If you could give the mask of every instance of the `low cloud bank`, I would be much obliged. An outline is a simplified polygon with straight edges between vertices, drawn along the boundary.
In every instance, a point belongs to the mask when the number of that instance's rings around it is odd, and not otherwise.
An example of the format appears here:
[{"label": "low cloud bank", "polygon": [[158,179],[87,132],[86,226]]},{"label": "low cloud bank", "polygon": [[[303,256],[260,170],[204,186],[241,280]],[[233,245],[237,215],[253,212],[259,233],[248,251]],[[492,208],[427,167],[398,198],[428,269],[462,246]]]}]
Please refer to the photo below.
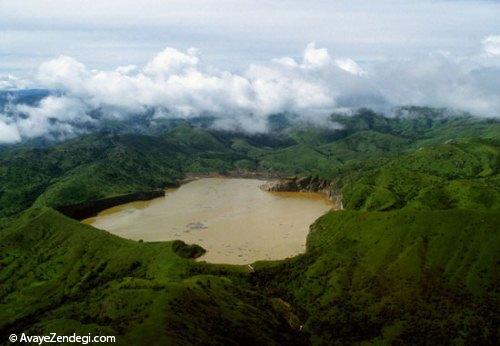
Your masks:
[{"label": "low cloud bank", "polygon": [[132,65],[119,67],[111,71],[92,70],[71,57],[63,56],[41,64],[34,81],[21,81],[12,76],[0,78],[0,89],[13,89],[33,85],[59,91],[44,98],[36,105],[7,103],[0,114],[0,143],[8,143],[51,134],[58,137],[67,137],[83,131],[84,125],[95,124],[105,119],[124,120],[148,114],[152,120],[164,118],[189,118],[208,115],[217,117],[214,126],[227,129],[240,129],[252,132],[266,131],[268,115],[285,112],[296,114],[298,120],[325,124],[332,111],[360,107],[369,107],[384,112],[397,105],[415,105],[445,107],[487,117],[497,117],[500,113],[500,36],[489,36],[482,41],[482,50],[470,57],[456,57],[444,52],[433,53],[411,60],[400,61],[388,60],[362,65],[349,58],[334,57],[324,48],[317,48],[314,43],[308,44],[299,60],[288,57],[274,59],[266,64],[251,64],[241,75],[216,69],[203,63],[199,52],[193,48],[184,52],[168,47],[142,67]]}]

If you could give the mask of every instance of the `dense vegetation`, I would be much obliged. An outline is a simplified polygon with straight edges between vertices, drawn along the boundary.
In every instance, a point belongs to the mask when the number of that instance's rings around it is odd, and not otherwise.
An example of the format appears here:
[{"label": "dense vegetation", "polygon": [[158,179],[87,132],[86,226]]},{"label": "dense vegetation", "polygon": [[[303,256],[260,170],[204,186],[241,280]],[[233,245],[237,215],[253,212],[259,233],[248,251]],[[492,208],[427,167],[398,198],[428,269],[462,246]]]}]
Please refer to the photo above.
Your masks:
[{"label": "dense vegetation", "polygon": [[498,330],[498,273],[495,267],[498,261],[500,214],[496,212],[462,210],[430,211],[399,210],[388,212],[367,212],[345,211],[327,214],[315,223],[308,238],[307,253],[287,261],[275,263],[259,263],[254,281],[270,296],[278,295],[292,303],[305,319],[304,332],[310,333],[312,342],[320,344],[334,341],[343,344],[365,341],[382,341],[390,343],[423,344],[431,342],[439,344],[473,342],[481,344],[494,343]]},{"label": "dense vegetation", "polygon": [[269,343],[290,338],[294,335],[284,319],[274,313],[268,298],[255,292],[244,279],[245,268],[196,264],[177,255],[173,249],[179,250],[179,243],[143,243],[122,239],[67,218],[51,209],[43,208],[26,212],[3,233],[1,239],[2,252],[0,278],[2,303],[0,313],[2,336],[23,330],[33,335],[51,332],[66,334],[120,335],[119,342],[125,344],[171,344],[177,342],[199,343],[208,340],[219,342],[241,340],[248,343]]},{"label": "dense vegetation", "polygon": [[[250,134],[218,131],[181,121],[137,135],[115,131],[92,134],[57,144],[29,144],[0,150],[0,319],[0,335],[21,331],[119,335],[119,343],[284,343],[345,344],[362,342],[411,343],[494,343],[498,336],[499,321],[498,272],[500,245],[500,124],[493,120],[478,120],[469,116],[446,116],[443,110],[408,107],[391,119],[363,109],[353,116],[331,115],[337,130],[305,124],[291,126],[283,116],[272,117],[271,134]],[[271,173],[300,176],[308,175],[329,181],[342,193],[345,211],[327,213],[312,226],[306,254],[282,261],[255,263],[255,273],[245,267],[208,265],[191,259],[203,253],[203,249],[178,242],[146,243],[122,239],[72,220],[53,209],[60,206],[168,186],[190,173],[225,172],[230,171]]]}]

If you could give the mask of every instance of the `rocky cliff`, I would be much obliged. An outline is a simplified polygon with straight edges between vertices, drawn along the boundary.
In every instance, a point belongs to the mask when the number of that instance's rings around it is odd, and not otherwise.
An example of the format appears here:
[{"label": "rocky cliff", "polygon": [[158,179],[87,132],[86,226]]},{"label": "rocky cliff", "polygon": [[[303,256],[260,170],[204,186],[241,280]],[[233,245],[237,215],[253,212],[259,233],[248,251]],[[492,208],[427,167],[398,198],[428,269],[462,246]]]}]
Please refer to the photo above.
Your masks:
[{"label": "rocky cliff", "polygon": [[342,204],[342,199],[341,190],[334,182],[320,179],[316,177],[308,176],[304,177],[299,177],[287,178],[271,181],[261,186],[262,189],[267,191],[282,192],[290,192],[294,191],[301,192],[318,192],[326,194],[332,201],[338,209],[343,209]]}]

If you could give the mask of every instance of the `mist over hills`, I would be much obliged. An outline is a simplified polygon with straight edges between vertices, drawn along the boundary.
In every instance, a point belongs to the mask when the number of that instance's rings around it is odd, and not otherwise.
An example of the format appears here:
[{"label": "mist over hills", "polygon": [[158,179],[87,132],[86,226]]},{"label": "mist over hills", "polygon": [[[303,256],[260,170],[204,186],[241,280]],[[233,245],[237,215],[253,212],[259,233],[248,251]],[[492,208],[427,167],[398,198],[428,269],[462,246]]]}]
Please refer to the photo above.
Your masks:
[{"label": "mist over hills", "polygon": [[[204,61],[199,51],[194,48],[183,50],[167,47],[141,66],[127,65],[105,70],[94,69],[71,57],[63,55],[41,63],[32,77],[28,81],[10,78],[0,97],[0,143],[13,143],[37,138],[64,139],[105,128],[119,128],[139,131],[178,119],[193,121],[200,118],[211,118],[213,128],[254,133],[269,131],[269,117],[281,114],[291,115],[290,120],[322,126],[335,126],[330,120],[331,113],[349,113],[365,107],[392,117],[400,107],[415,106],[447,109],[452,114],[469,114],[483,118],[497,118],[500,113],[499,92],[500,69],[497,64],[497,37],[493,35],[480,42],[477,51],[459,56],[440,51],[405,60],[385,59],[363,64],[349,58],[337,56],[310,41],[299,57],[286,56],[252,64],[238,72],[215,68]],[[26,90],[27,84],[39,89]]]},{"label": "mist over hills", "polygon": [[[342,109],[320,119],[302,117],[296,114],[287,112],[271,114],[266,117],[263,131],[250,131],[242,125],[228,128],[220,127],[220,120],[226,117],[208,113],[194,117],[157,117],[157,110],[153,109],[126,117],[119,116],[115,119],[107,117],[100,108],[88,112],[89,120],[84,122],[77,120],[66,122],[62,122],[56,118],[49,118],[50,127],[47,131],[38,129],[29,137],[24,138],[18,137],[12,138],[0,128],[0,134],[6,136],[0,142],[0,148],[13,144],[29,143],[36,146],[43,146],[85,134],[98,133],[158,135],[181,124],[188,124],[215,132],[232,132],[237,133],[241,136],[254,136],[285,132],[294,127],[315,127],[324,131],[344,133],[343,129],[347,124],[357,130],[362,128],[369,129],[373,128],[385,132],[390,131],[393,126],[406,126],[405,132],[399,133],[406,137],[416,137],[429,127],[449,122],[473,123],[482,121],[481,119],[467,112],[460,112],[442,108],[407,106],[401,106],[392,108],[384,112],[377,112],[367,108]],[[51,95],[62,95],[61,91],[52,91],[45,89],[27,89],[19,90],[0,91],[0,112],[7,122],[20,118],[28,119],[29,115],[19,112],[24,107],[39,107],[41,102]],[[499,118],[491,117],[483,120],[491,123],[497,123]],[[350,122],[349,117],[355,119]],[[384,116],[388,120],[381,120]],[[37,126],[34,122],[31,126]]]}]

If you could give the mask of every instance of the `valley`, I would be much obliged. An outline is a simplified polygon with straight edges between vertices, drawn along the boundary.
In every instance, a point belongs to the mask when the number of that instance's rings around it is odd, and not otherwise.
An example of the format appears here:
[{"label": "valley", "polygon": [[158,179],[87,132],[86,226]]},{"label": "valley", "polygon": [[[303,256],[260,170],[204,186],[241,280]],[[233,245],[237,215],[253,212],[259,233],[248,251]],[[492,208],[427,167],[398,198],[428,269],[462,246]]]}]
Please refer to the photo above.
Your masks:
[{"label": "valley", "polygon": [[[84,135],[66,141],[40,145],[32,143],[0,149],[0,333],[87,332],[117,335],[118,344],[262,343],[267,344],[384,343],[409,344],[436,343],[492,344],[498,335],[500,232],[500,124],[495,120],[448,116],[430,108],[412,108],[401,117],[389,118],[364,109],[350,116],[332,115],[331,121],[343,126],[335,130],[304,124],[298,127],[274,122],[274,133],[255,134],[221,131],[183,121],[153,133],[102,132]],[[151,236],[124,229],[118,236],[96,221],[97,229],[70,216],[68,205],[92,206],[88,210],[116,223],[165,203],[171,213],[177,203],[169,201],[169,190],[191,176],[239,173],[246,175],[280,177],[280,182],[268,186],[269,193],[258,189],[257,180],[245,179],[250,190],[228,187],[223,199],[206,190],[199,206],[230,208],[225,199],[236,205],[256,197],[255,204],[263,204],[262,197],[321,192],[319,210],[306,214],[307,206],[284,204],[288,216],[301,218],[300,239],[307,235],[305,247],[273,258],[246,257],[243,265],[204,262],[213,251],[198,235],[183,241],[152,236],[159,234],[150,223],[145,229]],[[187,234],[211,230],[207,219],[181,219],[180,226],[194,228]],[[322,214],[331,207],[323,203],[327,195],[343,209]],[[188,198],[185,208],[196,205],[197,193]],[[144,201],[133,201],[159,196],[166,189],[166,197]],[[204,179],[181,185],[178,192]],[[130,207],[118,205],[131,201]],[[258,220],[272,217],[268,213]]]}]

